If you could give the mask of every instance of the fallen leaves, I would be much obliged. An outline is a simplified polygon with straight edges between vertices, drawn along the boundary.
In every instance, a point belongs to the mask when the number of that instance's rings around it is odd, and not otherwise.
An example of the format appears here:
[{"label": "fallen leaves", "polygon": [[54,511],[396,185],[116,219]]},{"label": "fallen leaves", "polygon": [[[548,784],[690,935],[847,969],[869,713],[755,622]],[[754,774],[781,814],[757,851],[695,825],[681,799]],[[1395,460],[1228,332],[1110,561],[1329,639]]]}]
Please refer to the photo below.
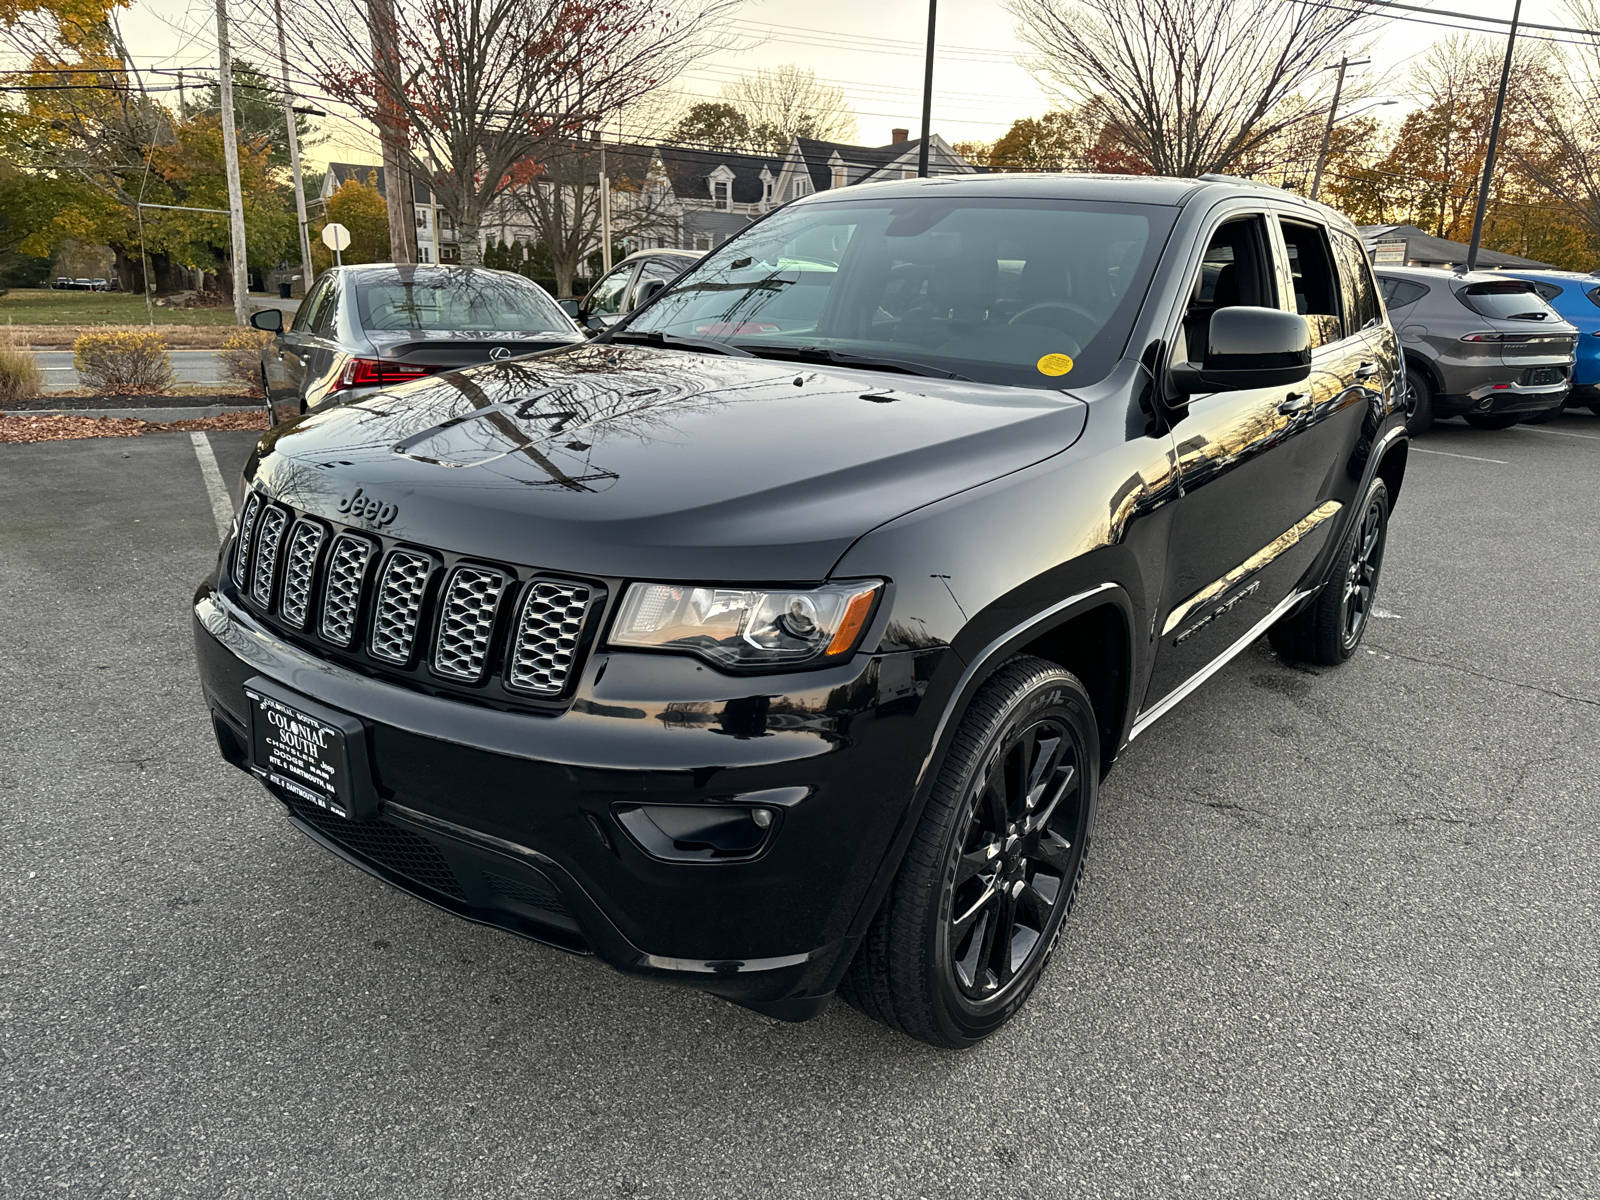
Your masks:
[{"label": "fallen leaves", "polygon": [[10,415],[0,416],[0,443],[31,443],[104,437],[136,437],[151,433],[213,431],[265,431],[267,427],[266,414],[262,409],[253,408],[208,418],[152,423],[133,418],[112,418],[81,416],[30,416]]}]

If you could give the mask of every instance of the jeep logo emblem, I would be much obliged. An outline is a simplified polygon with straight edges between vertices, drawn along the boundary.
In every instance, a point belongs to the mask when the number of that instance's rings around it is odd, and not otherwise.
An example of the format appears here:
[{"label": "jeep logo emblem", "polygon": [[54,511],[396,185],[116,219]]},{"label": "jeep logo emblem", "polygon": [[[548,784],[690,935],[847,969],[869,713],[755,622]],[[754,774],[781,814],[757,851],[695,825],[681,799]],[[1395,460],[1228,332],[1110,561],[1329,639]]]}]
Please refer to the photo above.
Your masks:
[{"label": "jeep logo emblem", "polygon": [[374,522],[381,526],[391,524],[398,516],[398,508],[396,504],[381,501],[375,498],[363,495],[363,488],[357,488],[354,493],[341,497],[337,506],[340,513]]},{"label": "jeep logo emblem", "polygon": [[503,361],[511,358],[511,352],[507,347],[501,346],[495,346],[489,352],[489,358],[494,361]]}]

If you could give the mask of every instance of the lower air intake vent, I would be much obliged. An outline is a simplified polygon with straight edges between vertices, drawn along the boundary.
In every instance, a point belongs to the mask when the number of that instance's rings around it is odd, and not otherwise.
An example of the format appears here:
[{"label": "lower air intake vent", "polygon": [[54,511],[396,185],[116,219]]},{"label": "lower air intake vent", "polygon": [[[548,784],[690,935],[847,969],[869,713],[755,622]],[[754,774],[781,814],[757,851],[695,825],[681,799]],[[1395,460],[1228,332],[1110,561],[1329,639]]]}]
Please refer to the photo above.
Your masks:
[{"label": "lower air intake vent", "polygon": [[591,601],[591,589],[581,584],[535,579],[528,587],[517,626],[506,675],[506,687],[550,697],[560,694],[566,686],[576,657],[585,617]]},{"label": "lower air intake vent", "polygon": [[375,657],[403,665],[409,661],[428,580],[433,566],[432,560],[424,555],[398,550],[391,553],[380,578],[374,612],[370,650]]},{"label": "lower air intake vent", "polygon": [[287,802],[295,816],[330,839],[358,855],[410,880],[456,900],[465,900],[465,895],[451,867],[433,844],[416,834],[383,821],[355,822],[334,815],[314,805],[292,798]]}]

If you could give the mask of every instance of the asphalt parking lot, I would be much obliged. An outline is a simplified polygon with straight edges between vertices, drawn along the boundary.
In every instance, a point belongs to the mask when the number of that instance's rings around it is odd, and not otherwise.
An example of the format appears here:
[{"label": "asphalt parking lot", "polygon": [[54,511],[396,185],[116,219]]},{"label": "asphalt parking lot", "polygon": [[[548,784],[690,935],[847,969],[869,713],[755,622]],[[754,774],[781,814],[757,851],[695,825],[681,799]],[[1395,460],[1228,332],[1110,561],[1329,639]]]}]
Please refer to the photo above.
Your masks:
[{"label": "asphalt parking lot", "polygon": [[[1375,624],[1357,658],[1341,670],[1288,668],[1261,641],[1134,744],[1106,785],[1091,874],[1053,963],[1028,1009],[998,1037],[966,1054],[939,1052],[887,1032],[839,1002],[813,1023],[785,1026],[693,992],[665,990],[450,917],[362,875],[291,829],[274,800],[217,756],[194,676],[187,602],[219,543],[213,511],[190,434],[0,447],[0,1049],[0,1197],[546,1197],[1592,1197],[1600,1177],[1600,927],[1593,883],[1600,874],[1600,421],[1584,414],[1492,434],[1448,422],[1418,442],[1394,518]],[[232,485],[253,435],[204,438]]]}]

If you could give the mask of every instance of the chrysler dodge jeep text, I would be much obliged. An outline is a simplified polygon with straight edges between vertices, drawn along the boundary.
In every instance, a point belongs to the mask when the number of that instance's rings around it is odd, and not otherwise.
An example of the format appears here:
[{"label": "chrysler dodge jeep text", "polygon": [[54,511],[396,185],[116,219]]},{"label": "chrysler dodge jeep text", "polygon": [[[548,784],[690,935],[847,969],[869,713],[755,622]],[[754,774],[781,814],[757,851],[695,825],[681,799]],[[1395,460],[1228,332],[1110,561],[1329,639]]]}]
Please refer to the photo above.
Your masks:
[{"label": "chrysler dodge jeep text", "polygon": [[303,833],[365,871],[461,916],[793,1021],[816,1015],[835,992],[895,1029],[938,1046],[970,1046],[1012,1017],[1038,981],[1081,884],[1101,780],[1120,750],[1265,631],[1282,655],[1332,665],[1351,656],[1368,622],[1406,457],[1401,357],[1355,228],[1328,208],[1240,180],[999,175],[871,184],[805,198],[762,218],[592,343],[442,373],[305,415],[269,431],[246,467],[237,522],[193,604],[199,664],[221,754],[262,781]]}]

